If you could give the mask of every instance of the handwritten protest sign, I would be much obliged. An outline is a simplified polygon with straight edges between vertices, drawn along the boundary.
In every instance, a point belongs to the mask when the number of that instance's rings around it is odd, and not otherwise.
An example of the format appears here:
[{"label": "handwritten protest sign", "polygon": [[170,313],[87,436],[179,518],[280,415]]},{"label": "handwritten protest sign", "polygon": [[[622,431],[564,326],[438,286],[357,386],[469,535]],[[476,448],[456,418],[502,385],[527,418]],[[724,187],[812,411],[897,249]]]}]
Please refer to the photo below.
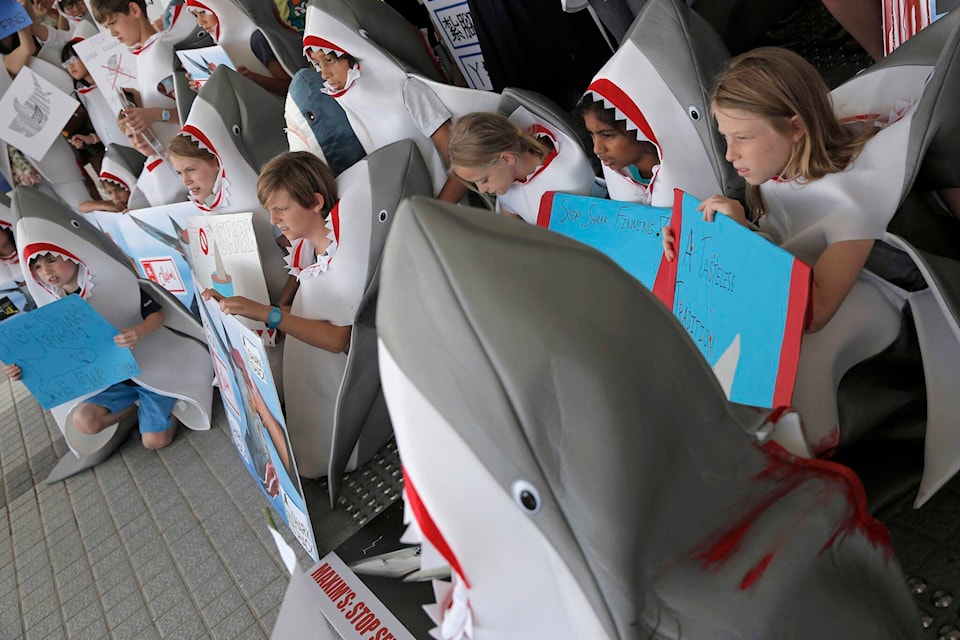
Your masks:
[{"label": "handwritten protest sign", "polygon": [[5,37],[32,24],[32,20],[27,13],[23,5],[15,0],[0,0],[0,38]]},{"label": "handwritten protest sign", "polygon": [[537,224],[596,248],[608,256],[647,287],[652,289],[659,265],[662,251],[661,229],[670,223],[671,209],[548,191],[542,198]]},{"label": "handwritten protest sign", "polygon": [[315,561],[318,557],[318,552],[283,414],[264,346],[259,336],[245,327],[233,316],[223,314],[215,301],[201,301],[200,310],[233,443],[248,470],[302,546]]},{"label": "handwritten protest sign", "polygon": [[126,106],[117,90],[126,87],[137,89],[137,71],[136,58],[126,46],[107,32],[102,32],[73,45],[75,50],[97,86],[109,104],[113,113],[118,113]]},{"label": "handwritten protest sign", "polygon": [[79,106],[77,101],[28,68],[24,68],[18,74],[0,100],[0,114],[8,114],[0,118],[0,138],[19,149],[32,158],[42,159],[58,137],[68,121]]},{"label": "handwritten protest sign", "polygon": [[47,409],[138,375],[140,370],[130,350],[116,346],[112,338],[119,333],[79,295],[70,295],[28,313],[17,314],[0,325],[0,360],[8,364],[16,364],[22,369],[22,380],[43,408]]},{"label": "handwritten protest sign", "polygon": [[678,190],[670,226],[677,241],[677,258],[669,263],[664,259],[653,292],[670,307],[710,364],[731,401],[763,407],[789,406],[792,396],[810,287],[811,269],[800,260],[727,217],[719,214],[713,222],[705,222],[698,208],[700,201]]},{"label": "handwritten protest sign", "polygon": [[[538,224],[588,244],[604,253],[656,294],[673,312],[708,361],[730,401],[757,406],[772,407],[789,405],[792,395],[810,284],[810,268],[783,250],[723,215],[711,223],[703,221],[696,199],[679,191],[672,211],[644,205],[553,193],[543,195]],[[663,260],[661,229],[669,224],[679,240],[676,261]]]}]

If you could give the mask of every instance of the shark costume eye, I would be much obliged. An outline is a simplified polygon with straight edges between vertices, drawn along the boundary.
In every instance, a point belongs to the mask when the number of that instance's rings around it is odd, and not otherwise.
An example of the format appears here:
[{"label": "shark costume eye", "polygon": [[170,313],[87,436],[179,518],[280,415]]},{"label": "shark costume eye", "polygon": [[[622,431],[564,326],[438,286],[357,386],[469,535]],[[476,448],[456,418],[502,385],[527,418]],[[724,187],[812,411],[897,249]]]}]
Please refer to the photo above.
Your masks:
[{"label": "shark costume eye", "polygon": [[240,136],[241,132],[240,126],[238,124],[234,124],[231,129],[234,136]]},{"label": "shark costume eye", "polygon": [[388,218],[388,212],[384,209],[379,212],[379,220],[381,223],[385,222]]},{"label": "shark costume eye", "polygon": [[307,118],[310,122],[316,122],[316,116],[314,112],[312,111],[306,111],[305,114]]},{"label": "shark costume eye", "polygon": [[701,118],[701,113],[699,108],[695,105],[690,105],[688,108],[688,113],[693,121],[699,121]]},{"label": "shark costume eye", "polygon": [[70,220],[70,224],[75,228],[79,229],[80,228],[80,224],[79,221],[75,220]]},{"label": "shark costume eye", "polygon": [[369,39],[369,35],[367,31],[366,30],[362,28],[358,30],[359,35],[363,38],[365,39]]},{"label": "shark costume eye", "polygon": [[528,513],[532,515],[539,513],[541,506],[541,499],[538,490],[529,482],[525,480],[516,480],[512,486],[512,494],[515,501],[518,505]]}]

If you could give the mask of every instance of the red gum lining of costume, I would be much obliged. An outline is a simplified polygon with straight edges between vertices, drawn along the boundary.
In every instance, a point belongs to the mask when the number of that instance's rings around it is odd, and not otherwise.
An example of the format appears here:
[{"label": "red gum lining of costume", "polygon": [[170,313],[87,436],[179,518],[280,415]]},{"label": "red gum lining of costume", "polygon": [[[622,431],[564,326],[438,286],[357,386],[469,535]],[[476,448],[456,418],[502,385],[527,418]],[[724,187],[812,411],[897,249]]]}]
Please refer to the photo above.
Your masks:
[{"label": "red gum lining of costume", "polygon": [[452,551],[423,504],[412,483],[404,467],[403,471],[404,485],[408,503],[421,531],[425,537],[449,564],[452,569],[460,576],[467,588],[471,587],[463,572],[458,560]]},{"label": "red gum lining of costume", "polygon": [[547,128],[539,124],[534,124],[528,129],[528,133],[535,136],[541,135],[549,137],[553,144],[553,148],[544,159],[542,164],[531,174],[521,179],[515,179],[514,182],[525,184],[544,171],[558,155],[558,141],[555,135]]},{"label": "red gum lining of costume", "polygon": [[150,163],[146,166],[148,172],[151,172],[158,166],[163,162],[162,158],[157,158],[157,159]]},{"label": "red gum lining of costume", "polygon": [[120,185],[128,191],[131,190],[130,186],[123,180],[119,177],[107,171],[101,171],[98,177],[102,180],[113,182]]},{"label": "red gum lining of costume", "polygon": [[316,35],[306,35],[303,39],[303,45],[304,55],[308,54],[311,49],[328,49],[337,52],[341,52],[337,55],[350,55],[346,51],[329,41]]}]

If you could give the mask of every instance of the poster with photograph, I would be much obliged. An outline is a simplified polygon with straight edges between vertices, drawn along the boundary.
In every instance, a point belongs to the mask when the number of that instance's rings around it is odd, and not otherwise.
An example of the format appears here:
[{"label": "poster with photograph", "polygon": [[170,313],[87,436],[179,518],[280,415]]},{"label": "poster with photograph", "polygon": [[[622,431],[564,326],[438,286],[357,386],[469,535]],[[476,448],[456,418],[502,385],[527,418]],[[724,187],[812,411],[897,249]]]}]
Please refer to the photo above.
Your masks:
[{"label": "poster with photograph", "polygon": [[200,311],[233,443],[248,470],[283,520],[311,558],[318,559],[317,548],[291,444],[288,437],[278,395],[264,346],[259,336],[242,325],[235,316],[222,314],[216,301],[200,299]]},{"label": "poster with photograph", "polygon": [[[269,304],[269,296],[263,272],[252,221],[252,212],[207,216],[193,216],[188,219],[189,259],[199,291],[212,288],[225,297],[242,296],[264,304]],[[276,331],[268,331],[263,323],[240,317],[242,324],[260,335],[266,345],[272,346],[276,337]]]},{"label": "poster with photograph", "polygon": [[51,83],[25,67],[18,74],[0,100],[0,112],[7,115],[0,118],[0,139],[19,149],[29,157],[39,160],[43,158],[79,106],[74,98],[58,89]]},{"label": "poster with photograph", "polygon": [[28,313],[15,315],[0,325],[0,362],[19,365],[22,372],[22,381],[45,410],[139,375],[140,370],[130,349],[119,347],[113,341],[118,332],[89,303],[78,295],[69,295]]},{"label": "poster with photograph", "polygon": [[77,43],[74,48],[114,113],[118,113],[126,106],[122,101],[119,90],[126,87],[136,90],[138,86],[136,58],[128,48],[107,32],[103,32]]},{"label": "poster with photograph", "polygon": [[235,71],[235,66],[224,49],[215,45],[209,47],[181,50],[176,52],[186,72],[197,84],[197,90],[201,89],[212,73],[217,67],[223,65]]},{"label": "poster with photograph", "polygon": [[129,258],[141,277],[156,282],[175,295],[185,307],[196,315],[198,313],[194,293],[194,287],[188,259],[189,239],[187,232],[189,218],[196,214],[196,208],[192,203],[183,202],[174,204],[134,210],[125,213],[97,212],[86,214],[88,218],[116,243]]},{"label": "poster with photograph", "polygon": [[888,55],[904,42],[935,21],[943,16],[958,5],[957,0],[882,0],[884,49],[884,55]]}]

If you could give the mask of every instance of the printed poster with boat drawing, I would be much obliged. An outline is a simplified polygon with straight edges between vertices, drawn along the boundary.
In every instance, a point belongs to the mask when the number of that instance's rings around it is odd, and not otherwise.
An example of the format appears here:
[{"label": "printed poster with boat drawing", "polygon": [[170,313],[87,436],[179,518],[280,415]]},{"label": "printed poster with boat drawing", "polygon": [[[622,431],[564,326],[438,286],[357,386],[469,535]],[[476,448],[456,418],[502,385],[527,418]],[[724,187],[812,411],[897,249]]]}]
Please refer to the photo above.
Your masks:
[{"label": "printed poster with boat drawing", "polygon": [[[698,200],[677,190],[673,209],[556,193],[544,194],[537,224],[568,236],[602,251],[647,287],[671,309],[713,369],[728,398],[733,402],[769,408],[790,405],[795,380],[810,286],[811,268],[770,242],[723,215],[711,223],[703,222]],[[677,259],[669,263],[663,258],[661,229],[669,224],[678,240]]]}]

